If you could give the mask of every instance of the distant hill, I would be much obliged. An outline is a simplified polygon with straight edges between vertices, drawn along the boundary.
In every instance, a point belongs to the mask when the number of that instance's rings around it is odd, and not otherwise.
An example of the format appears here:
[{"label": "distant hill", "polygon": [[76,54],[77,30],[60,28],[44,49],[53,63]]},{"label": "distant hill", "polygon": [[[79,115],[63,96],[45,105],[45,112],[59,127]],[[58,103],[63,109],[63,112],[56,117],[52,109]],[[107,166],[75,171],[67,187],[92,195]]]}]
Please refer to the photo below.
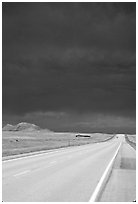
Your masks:
[{"label": "distant hill", "polygon": [[9,124],[8,124],[1,129],[4,131],[31,131],[40,130],[40,127],[34,124],[23,122],[20,123],[14,126]]},{"label": "distant hill", "polygon": [[15,126],[11,125],[12,124],[8,124],[6,125],[1,129],[4,131],[14,131]]},{"label": "distant hill", "polygon": [[23,122],[20,123],[15,126],[15,131],[19,131],[28,130],[32,131],[35,130],[40,130],[40,127],[34,124]]}]

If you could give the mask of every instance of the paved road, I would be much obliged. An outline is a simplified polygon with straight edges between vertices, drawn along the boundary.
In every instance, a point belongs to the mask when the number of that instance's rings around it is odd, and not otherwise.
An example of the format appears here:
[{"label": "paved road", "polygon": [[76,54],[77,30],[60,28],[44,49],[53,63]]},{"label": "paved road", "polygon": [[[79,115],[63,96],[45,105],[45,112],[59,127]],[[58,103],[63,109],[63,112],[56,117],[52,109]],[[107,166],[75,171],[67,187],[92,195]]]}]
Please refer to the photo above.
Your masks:
[{"label": "paved road", "polygon": [[3,201],[8,202],[51,202],[85,202],[89,201],[92,196],[94,191],[106,168],[113,157],[117,149],[124,139],[124,136],[121,135],[109,141],[101,143],[85,145],[78,147],[72,147],[58,150],[54,152],[45,153],[11,160],[7,161],[3,161],[3,176],[2,191]]},{"label": "paved road", "polygon": [[100,197],[99,201],[102,202],[131,202],[135,200],[136,200],[136,152],[134,148],[133,148],[124,140],[120,149],[117,156],[112,169],[112,173],[109,180],[108,181],[104,190]]}]

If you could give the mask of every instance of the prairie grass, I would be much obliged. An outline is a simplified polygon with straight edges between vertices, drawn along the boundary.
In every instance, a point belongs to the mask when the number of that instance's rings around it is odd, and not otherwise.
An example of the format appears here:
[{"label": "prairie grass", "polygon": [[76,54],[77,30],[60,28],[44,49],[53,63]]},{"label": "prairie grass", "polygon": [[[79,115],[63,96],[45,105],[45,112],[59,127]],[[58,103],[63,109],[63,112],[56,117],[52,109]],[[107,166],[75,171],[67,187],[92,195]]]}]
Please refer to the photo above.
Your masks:
[{"label": "prairie grass", "polygon": [[126,142],[130,145],[136,150],[136,135],[125,135]]},{"label": "prairie grass", "polygon": [[114,136],[111,134],[107,134],[95,133],[91,134],[87,134],[92,136],[89,138],[76,138],[76,133],[72,133],[66,132],[67,133],[48,132],[44,130],[39,130],[41,131],[34,131],[30,132],[20,131],[15,132],[9,131],[3,131],[2,138],[2,156],[8,156],[15,155],[32,152],[43,150],[47,150],[59,148],[72,146],[76,146],[88,144],[90,143],[101,142],[112,138]]},{"label": "prairie grass", "polygon": [[128,135],[129,142],[130,141],[136,143],[136,135]]}]

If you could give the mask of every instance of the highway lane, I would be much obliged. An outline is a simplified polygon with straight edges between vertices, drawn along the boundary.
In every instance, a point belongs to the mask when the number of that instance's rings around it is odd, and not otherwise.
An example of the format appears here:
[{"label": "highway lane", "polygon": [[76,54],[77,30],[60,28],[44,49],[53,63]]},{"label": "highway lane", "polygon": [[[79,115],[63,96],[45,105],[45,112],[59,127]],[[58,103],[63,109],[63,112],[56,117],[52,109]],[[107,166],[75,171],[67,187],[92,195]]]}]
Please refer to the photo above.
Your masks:
[{"label": "highway lane", "polygon": [[89,201],[95,189],[105,170],[115,153],[120,144],[124,140],[124,136],[120,135],[114,139],[110,140],[107,142],[85,145],[82,146],[63,149],[52,152],[35,155],[7,161],[3,161],[2,168],[3,172],[2,189],[2,195],[3,201],[10,202],[51,202],[85,202]]}]

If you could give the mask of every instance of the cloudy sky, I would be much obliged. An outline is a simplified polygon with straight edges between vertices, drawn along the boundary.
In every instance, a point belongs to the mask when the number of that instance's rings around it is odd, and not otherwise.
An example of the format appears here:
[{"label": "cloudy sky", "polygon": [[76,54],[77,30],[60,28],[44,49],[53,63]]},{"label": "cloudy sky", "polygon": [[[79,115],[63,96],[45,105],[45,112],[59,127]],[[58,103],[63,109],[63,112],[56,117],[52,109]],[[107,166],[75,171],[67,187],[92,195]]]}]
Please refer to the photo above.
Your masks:
[{"label": "cloudy sky", "polygon": [[14,124],[22,121],[31,122],[36,124],[43,128],[47,128],[58,131],[82,131],[87,132],[91,131],[118,132],[135,132],[135,96],[136,80],[135,76],[136,68],[136,3],[52,3],[8,3],[4,2],[3,7],[3,74],[3,125],[7,123]]}]

